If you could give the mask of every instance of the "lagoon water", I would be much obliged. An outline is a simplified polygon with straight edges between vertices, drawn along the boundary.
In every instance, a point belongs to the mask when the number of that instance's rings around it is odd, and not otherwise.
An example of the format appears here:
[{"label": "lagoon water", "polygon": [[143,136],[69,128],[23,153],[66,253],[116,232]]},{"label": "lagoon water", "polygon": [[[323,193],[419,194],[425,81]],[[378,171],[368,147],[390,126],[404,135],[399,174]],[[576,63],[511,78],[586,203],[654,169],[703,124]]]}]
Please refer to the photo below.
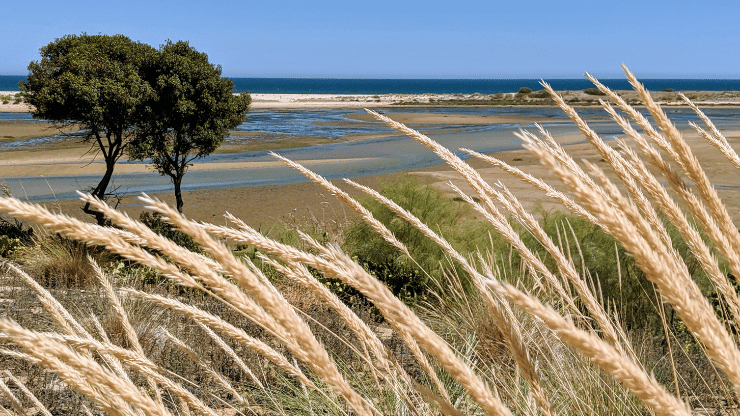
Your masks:
[{"label": "lagoon water", "polygon": [[[313,146],[279,150],[280,154],[292,159],[313,161],[306,166],[331,180],[413,170],[440,164],[438,157],[412,139],[394,132],[381,123],[373,121],[360,121],[346,116],[363,112],[355,109],[328,109],[324,110],[253,110],[248,115],[248,120],[237,129],[251,132],[255,135],[251,140],[268,140],[276,135],[283,137],[294,135],[332,138],[337,142]],[[459,147],[465,147],[484,153],[521,148],[520,142],[513,134],[521,129],[535,130],[533,123],[498,125],[409,125],[414,128],[426,131],[428,135],[459,154]],[[243,187],[304,182],[303,176],[286,167],[277,166],[254,169],[207,170],[189,171],[184,178],[183,190]],[[7,179],[14,195],[36,202],[76,198],[75,190],[91,189],[100,178],[96,176],[79,176],[75,177],[27,177]],[[402,112],[425,112],[445,114],[506,115],[523,115],[541,117],[550,120],[541,124],[556,136],[577,132],[576,127],[556,108],[499,107],[495,108],[398,108],[382,110],[387,113]],[[169,192],[172,188],[169,179],[152,172],[141,174],[114,174],[112,188],[127,194]],[[211,155],[195,163],[273,161],[267,151],[249,152]],[[740,109],[707,109],[707,113],[721,129],[740,130]],[[679,127],[685,127],[689,121],[699,121],[689,109],[669,109],[669,115]],[[602,137],[609,138],[622,133],[614,123],[600,121],[590,124]],[[345,135],[389,132],[386,137],[349,141],[341,140]],[[580,109],[580,113],[587,119],[605,115],[600,109]],[[31,118],[26,114],[0,114],[0,119]],[[17,146],[22,144],[10,142],[3,146]],[[52,137],[39,140],[56,140]]]}]

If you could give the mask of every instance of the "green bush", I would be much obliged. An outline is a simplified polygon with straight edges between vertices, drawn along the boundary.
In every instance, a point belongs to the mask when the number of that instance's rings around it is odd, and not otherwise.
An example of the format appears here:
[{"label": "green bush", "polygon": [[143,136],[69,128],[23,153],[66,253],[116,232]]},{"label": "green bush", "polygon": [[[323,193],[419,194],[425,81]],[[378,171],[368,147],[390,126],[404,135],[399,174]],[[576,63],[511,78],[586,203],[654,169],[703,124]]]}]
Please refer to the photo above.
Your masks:
[{"label": "green bush", "polygon": [[5,257],[9,256],[20,247],[26,245],[31,244],[33,240],[33,229],[30,227],[25,227],[16,218],[11,222],[4,218],[0,218],[0,256]]},{"label": "green bush", "polygon": [[522,87],[518,92],[518,94],[523,95],[532,93],[532,89],[527,87]]},{"label": "green bush", "polygon": [[[444,267],[448,265],[444,251],[414,227],[399,217],[389,209],[368,197],[360,200],[362,204],[372,212],[375,217],[390,229],[393,233],[407,248],[414,258],[416,264],[384,240],[367,224],[361,223],[350,228],[346,233],[345,250],[370,272],[388,285],[392,292],[406,302],[419,297],[424,297],[431,283],[430,278],[440,280]],[[492,229],[488,224],[474,218],[470,209],[465,203],[456,201],[435,188],[421,185],[408,175],[398,177],[393,181],[381,185],[381,193],[412,213],[431,228],[443,236],[459,251],[463,253],[475,252],[479,247],[491,246],[491,238],[499,243],[503,241],[497,233],[488,234]],[[502,242],[499,247],[506,247]]]},{"label": "green bush", "polygon": [[148,211],[144,211],[140,216],[139,220],[146,225],[153,231],[169,239],[179,245],[191,251],[198,253],[202,253],[202,249],[200,245],[192,239],[192,237],[178,230],[168,223],[162,220],[161,214],[157,213],[152,213]]},{"label": "green bush", "polygon": [[589,95],[599,96],[603,96],[606,94],[597,88],[589,88],[583,90],[584,92],[585,93]]},{"label": "green bush", "polygon": [[545,89],[530,93],[528,96],[532,98],[550,98],[550,93],[546,90],[543,90]]}]

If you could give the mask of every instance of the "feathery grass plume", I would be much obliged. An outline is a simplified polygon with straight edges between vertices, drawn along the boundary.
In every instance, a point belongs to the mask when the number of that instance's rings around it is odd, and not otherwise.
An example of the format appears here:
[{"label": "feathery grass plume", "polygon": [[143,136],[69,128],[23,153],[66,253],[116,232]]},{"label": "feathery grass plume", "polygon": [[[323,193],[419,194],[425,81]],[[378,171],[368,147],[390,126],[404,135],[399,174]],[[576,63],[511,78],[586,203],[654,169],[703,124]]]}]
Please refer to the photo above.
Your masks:
[{"label": "feathery grass plume", "polygon": [[41,206],[23,202],[14,198],[0,198],[0,209],[14,216],[38,223],[50,230],[85,243],[89,245],[97,245],[105,248],[109,251],[127,259],[158,270],[166,276],[188,287],[200,287],[193,278],[184,273],[176,266],[167,262],[161,258],[153,255],[142,248],[127,241],[134,238],[131,234],[121,230],[86,223],[62,214],[56,214]]},{"label": "feathery grass plume", "polygon": [[[724,273],[720,271],[717,261],[706,246],[697,231],[687,220],[679,208],[656,178],[647,170],[642,162],[624,143],[621,148],[630,158],[630,168],[634,170],[633,176],[639,179],[642,185],[651,195],[678,230],[712,281],[729,305],[735,319],[740,318],[740,299]],[[602,105],[628,136],[635,140],[654,166],[666,177],[673,190],[679,194],[692,214],[702,226],[711,240],[717,245],[735,273],[740,272],[740,253],[731,244],[729,240],[737,232],[728,234],[725,230],[721,230],[715,221],[707,212],[703,205],[653,147],[622,117],[609,105],[602,101]],[[588,78],[626,112],[663,150],[677,158],[676,153],[644,117],[616,94],[587,74]],[[706,122],[710,125],[711,121],[707,118]]]},{"label": "feathery grass plume", "polygon": [[217,261],[222,265],[229,275],[233,277],[240,287],[248,292],[252,297],[284,330],[288,340],[293,340],[286,345],[296,357],[305,363],[320,377],[347,401],[350,406],[361,415],[368,415],[373,412],[372,405],[358,394],[339,371],[324,348],[313,335],[309,327],[295,312],[274,286],[270,285],[257,275],[246,265],[234,257],[232,252],[223,244],[214,240],[197,224],[188,220],[169,206],[157,200],[145,196],[140,198],[154,211],[163,215],[164,219],[190,235],[197,242]]},{"label": "feathery grass plume", "polygon": [[493,271],[489,270],[487,284],[500,295],[504,296],[533,316],[537,317],[565,343],[577,349],[594,363],[609,373],[617,380],[621,382],[651,409],[657,414],[663,416],[689,416],[691,412],[686,405],[668,392],[652,377],[647,374],[641,367],[626,357],[620,354],[609,344],[599,338],[595,334],[583,330],[576,327],[571,320],[565,318],[533,297],[508,284],[503,283],[496,279]]},{"label": "feathery grass plume", "polygon": [[509,415],[509,411],[498,399],[494,398],[490,391],[471,369],[458,359],[447,343],[423,324],[420,320],[408,307],[390,293],[387,287],[365,271],[358,265],[336,249],[322,246],[316,242],[316,248],[323,253],[322,257],[315,256],[270,240],[249,227],[241,221],[235,220],[240,230],[229,229],[212,225],[204,225],[204,229],[213,234],[250,244],[269,254],[276,255],[284,261],[298,261],[319,270],[329,277],[337,278],[358,290],[376,305],[390,323],[399,327],[401,335],[405,332],[412,335],[414,339],[439,361],[442,366],[467,389],[472,398],[480,404],[488,414]]},{"label": "feathery grass plume", "polygon": [[219,384],[223,387],[237,400],[244,405],[249,407],[249,402],[238,392],[234,388],[228,380],[221,374],[216,371],[204,361],[201,358],[191,347],[165,329],[163,329],[165,336],[174,344],[184,352]]},{"label": "feathery grass plume", "polygon": [[246,364],[236,353],[223,339],[207,326],[197,321],[196,322],[201,328],[223,351],[237,363],[238,367],[254,381],[260,389],[264,390],[265,386],[261,382]]},{"label": "feathery grass plume", "polygon": [[[622,150],[630,157],[631,165],[637,172],[636,177],[640,178],[641,183],[659,205],[671,222],[675,224],[685,241],[689,242],[692,252],[700,262],[703,268],[733,310],[733,315],[737,317],[740,310],[740,299],[723,272],[719,270],[719,266],[693,225],[689,223],[678,206],[668,194],[664,187],[647,169],[634,152],[625,145],[621,145]],[[652,165],[656,167],[667,180],[673,191],[677,193],[685,203],[685,205],[729,263],[732,270],[736,273],[740,273],[740,253],[734,250],[725,234],[706,210],[703,204],[658,153],[637,131],[633,129],[625,119],[615,113],[615,109],[603,102],[604,107],[631,138],[637,142],[643,153],[647,155]],[[647,131],[653,127],[649,125],[642,128]],[[658,133],[653,130],[652,137]],[[628,104],[618,102],[620,106]]]},{"label": "feathery grass plume", "polygon": [[[88,255],[88,260],[93,268],[95,276],[103,288],[103,290],[124,330],[127,341],[132,345],[135,351],[142,355],[145,355],[136,333],[128,318],[128,315],[123,307],[108,278],[105,274],[102,269],[94,259]],[[162,398],[156,383],[151,378],[147,378],[148,385],[154,393],[157,401],[162,405]]]},{"label": "feathery grass plume", "polygon": [[591,222],[598,225],[598,220],[585,210],[568,196],[562,192],[558,191],[540,179],[533,176],[492,156],[479,153],[470,149],[462,148],[460,150],[470,155],[485,161],[525,182],[530,184],[545,192],[545,195],[556,200],[575,213],[585,218]]},{"label": "feathery grass plume", "polygon": [[[627,155],[634,170],[642,185],[657,204],[661,210],[676,227],[683,239],[687,242],[692,253],[699,262],[702,268],[728,304],[735,320],[740,320],[740,298],[730,283],[725,273],[720,269],[718,261],[703,240],[699,232],[687,219],[681,210],[662,185],[653,175],[639,158],[633,149],[629,148],[624,142],[619,145],[623,152]],[[715,237],[709,236],[713,240],[718,240],[719,230],[712,228],[707,233],[714,233]],[[736,261],[740,261],[740,257],[736,254],[728,259],[731,265]]]},{"label": "feathery grass plume", "polygon": [[43,416],[52,416],[50,412],[26,386],[9,371],[3,371],[3,375],[12,381],[31,401],[34,404],[36,412],[40,412]]},{"label": "feathery grass plume", "polygon": [[[227,218],[238,226],[239,230],[226,227],[216,226],[212,224],[200,224],[203,229],[216,236],[255,246],[260,250],[275,256],[288,263],[302,263],[318,269],[331,277],[338,277],[336,273],[341,273],[338,268],[326,259],[297,249],[270,239],[264,236],[240,220],[227,213]],[[414,338],[402,327],[394,327],[425,371],[441,391],[445,390],[429,362],[419,348]],[[303,238],[310,242],[316,243],[306,235],[302,234]],[[396,325],[392,321],[390,325]]]},{"label": "feathery grass plume", "polygon": [[605,143],[601,137],[580,117],[573,107],[567,104],[552,88],[548,83],[542,81],[542,84],[549,93],[555,102],[577,126],[582,133],[603,158],[613,169],[613,171],[619,179],[626,187],[628,191],[650,223],[661,235],[664,241],[670,241],[668,234],[662,222],[658,217],[657,213],[648,200],[641,191],[636,182],[635,178],[630,174],[630,170],[625,167],[626,162],[622,156],[616,151]]},{"label": "feathery grass plume", "polygon": [[258,353],[276,365],[288,374],[307,386],[313,389],[317,389],[315,385],[307,378],[299,368],[295,366],[281,354],[262,341],[252,337],[240,328],[238,328],[218,317],[191,305],[172,299],[131,289],[123,289],[124,292],[182,313],[197,322],[214,329],[232,338],[245,347],[250,349]]},{"label": "feathery grass plume", "polygon": [[707,205],[708,210],[723,232],[728,238],[734,250],[740,252],[740,236],[726,209],[692,151],[683,139],[681,134],[657,103],[653,101],[649,93],[631,72],[624,65],[623,67],[628,79],[640,96],[646,107],[668,139],[669,143],[675,154],[676,161],[694,184],[703,201]]},{"label": "feathery grass plume", "polygon": [[[262,261],[274,267],[277,271],[299,283],[305,287],[339,314],[339,315],[358,338],[373,354],[379,365],[386,372],[386,377],[390,377],[394,372],[391,367],[395,367],[389,353],[378,337],[353,311],[325,286],[315,278],[303,264],[288,260],[287,265],[283,265],[261,254]],[[406,372],[401,369],[397,368],[399,374],[406,384],[410,384],[411,380]],[[371,364],[371,369],[375,375],[377,368]]]},{"label": "feathery grass plume", "polygon": [[461,175],[473,189],[481,200],[483,205],[477,203],[473,206],[503,237],[517,249],[526,262],[538,273],[542,275],[553,290],[577,313],[577,309],[558,279],[551,273],[540,259],[526,247],[518,234],[496,207],[489,196],[495,192],[488,183],[483,180],[479,173],[448,149],[423,134],[374,111],[365,109],[369,113],[393,128],[403,132],[431,150]]},{"label": "feathery grass plume", "polygon": [[462,361],[442,338],[421,321],[419,317],[406,305],[393,295],[388,288],[337,248],[332,246],[323,246],[318,244],[314,247],[318,249],[333,267],[327,270],[320,270],[331,277],[339,278],[345,283],[355,288],[373,302],[387,320],[409,334],[428,352],[435,357],[442,367],[466,389],[468,393],[483,409],[488,415],[511,415],[510,411],[499,399],[495,398],[490,390],[474,371]]},{"label": "feathery grass plume", "polygon": [[93,351],[112,356],[132,367],[147,377],[152,379],[159,383],[180,398],[182,402],[188,404],[200,412],[212,416],[216,416],[216,413],[199,399],[179,384],[162,374],[164,370],[152,362],[145,356],[136,352],[105,342],[100,342],[95,340],[82,338],[73,336],[64,336],[57,334],[43,334],[50,338],[74,347],[80,350]]},{"label": "feathery grass plume", "polygon": [[[363,354],[354,347],[350,348],[368,365],[376,384],[377,392],[385,390],[391,390],[401,398],[411,412],[415,414],[425,414],[429,412],[428,408],[420,405],[424,403],[415,403],[409,395],[407,389],[415,383],[408,374],[391,356],[376,334],[353,311],[325,286],[318,281],[309,271],[305,265],[294,261],[286,261],[286,266],[260,253],[259,255],[263,262],[273,267],[285,276],[303,285],[338,314],[363,345]],[[421,353],[415,341],[406,337],[403,341],[413,343],[409,348],[417,359],[421,357],[424,361],[419,364],[427,371],[433,371],[433,367]],[[438,400],[449,406],[449,396]],[[373,361],[369,354],[368,348],[376,358],[377,366]],[[438,388],[443,387],[437,378],[434,383],[439,383]],[[386,382],[382,387],[379,378]]]},{"label": "feathery grass plume", "polygon": [[15,411],[19,415],[25,415],[26,412],[20,402],[15,396],[10,389],[2,379],[0,379],[0,393],[2,393],[11,404],[11,406]]},{"label": "feathery grass plume", "polygon": [[726,138],[700,108],[682,93],[678,94],[694,111],[704,123],[708,129],[706,131],[692,121],[688,123],[704,138],[711,144],[717,148],[732,164],[739,168],[740,168],[740,157],[729,144]]},{"label": "feathery grass plume", "polygon": [[555,157],[543,147],[531,141],[524,145],[541,159],[569,188],[574,197],[610,228],[610,233],[634,255],[637,263],[651,282],[655,283],[659,292],[674,306],[688,328],[705,347],[709,356],[718,363],[737,390],[740,373],[740,355],[725,327],[720,323],[696,284],[690,277],[684,263],[676,259],[670,248],[666,247],[650,226],[639,214],[634,206],[626,200],[598,168],[592,165],[592,172],[598,176],[603,186],[601,193],[607,198],[593,197],[601,194],[571,173],[570,169],[557,161]]},{"label": "feathery grass plume", "polygon": [[[102,201],[88,195],[83,195],[83,199],[104,214],[118,225],[126,228],[132,232],[132,237],[128,241],[155,249],[166,255],[180,266],[190,271],[192,275],[183,274],[176,265],[162,261],[154,261],[149,257],[145,257],[145,261],[138,262],[157,270],[188,287],[197,288],[211,292],[221,299],[275,336],[287,345],[293,343],[288,331],[278,324],[273,317],[240,290],[236,285],[220,276],[217,272],[223,272],[223,268],[219,263],[199,254],[191,252],[155,233],[148,227],[111,208]],[[194,276],[207,286],[207,290],[196,282]],[[295,344],[293,348],[301,348]]]},{"label": "feathery grass plume", "polygon": [[620,339],[620,332],[617,328],[618,323],[613,322],[609,317],[602,304],[588,286],[585,280],[580,276],[573,263],[552,240],[534,217],[526,210],[512,193],[500,183],[499,185],[503,191],[495,193],[497,198],[527,229],[544,247],[550,256],[554,259],[560,275],[565,277],[573,286],[593,318],[600,328],[606,340],[614,346],[620,354],[630,354],[630,358],[636,358],[630,349],[625,350],[623,342],[628,344],[627,339]]},{"label": "feathery grass plume", "polygon": [[142,222],[132,219],[126,214],[118,211],[112,208],[103,201],[91,195],[78,192],[83,202],[87,203],[96,210],[104,214],[106,218],[112,221],[112,223],[129,231],[122,233],[121,237],[132,244],[153,249],[158,251],[166,255],[176,263],[184,266],[189,269],[198,270],[202,268],[204,263],[208,267],[217,272],[223,272],[220,264],[205,256],[193,252],[158,234]]},{"label": "feathery grass plume", "polygon": [[505,312],[507,309],[500,299],[495,299],[484,283],[484,278],[462,255],[451,246],[449,242],[432,230],[415,216],[391,200],[385,197],[378,192],[345,178],[345,182],[366,193],[408,222],[437,244],[452,258],[462,265],[464,270],[469,274],[475,286],[485,301],[488,310],[492,315],[495,323],[512,350],[512,354],[530,386],[530,390],[543,414],[548,415],[555,415],[535,369],[529,349],[523,341],[519,324],[512,315]]},{"label": "feathery grass plume", "polygon": [[278,154],[270,151],[270,155],[282,161],[287,165],[296,170],[308,178],[313,182],[318,184],[329,191],[333,195],[352,208],[355,212],[359,214],[363,220],[376,230],[385,240],[398,249],[408,257],[412,257],[403,243],[400,242],[387,227],[380,222],[376,220],[370,212],[346,193],[319,175],[307,169],[301,165]]},{"label": "feathery grass plume", "polygon": [[168,411],[156,403],[147,396],[140,393],[135,386],[104,368],[93,360],[72,350],[62,343],[42,334],[25,329],[13,322],[0,318],[0,338],[8,340],[19,346],[27,353],[40,361],[42,365],[55,372],[69,385],[82,393],[102,407],[106,411],[114,415],[133,416],[138,410],[147,415],[171,415]]}]

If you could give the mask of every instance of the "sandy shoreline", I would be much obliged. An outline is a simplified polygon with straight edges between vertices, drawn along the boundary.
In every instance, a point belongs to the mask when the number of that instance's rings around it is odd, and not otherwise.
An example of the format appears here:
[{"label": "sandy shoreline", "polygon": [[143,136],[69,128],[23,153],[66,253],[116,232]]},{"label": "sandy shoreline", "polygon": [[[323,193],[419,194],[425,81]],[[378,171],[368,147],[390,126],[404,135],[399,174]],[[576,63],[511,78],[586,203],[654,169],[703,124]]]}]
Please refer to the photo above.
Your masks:
[{"label": "sandy shoreline", "polygon": [[[413,106],[486,105],[494,106],[501,105],[551,105],[551,100],[522,96],[511,92],[495,94],[384,94],[380,95],[358,94],[274,94],[252,93],[251,109],[288,109],[385,107],[392,106]],[[703,106],[740,106],[740,91],[683,91],[685,95],[697,104]],[[583,91],[559,91],[565,100],[576,105],[598,105],[599,96],[591,95]],[[657,91],[652,93],[654,98],[659,104],[667,106],[686,106],[676,91]],[[0,103],[0,112],[30,112],[32,108],[25,104]],[[629,102],[634,102],[638,98],[635,92],[630,90],[618,90],[617,93]],[[19,91],[0,91],[0,96],[14,96]]]}]

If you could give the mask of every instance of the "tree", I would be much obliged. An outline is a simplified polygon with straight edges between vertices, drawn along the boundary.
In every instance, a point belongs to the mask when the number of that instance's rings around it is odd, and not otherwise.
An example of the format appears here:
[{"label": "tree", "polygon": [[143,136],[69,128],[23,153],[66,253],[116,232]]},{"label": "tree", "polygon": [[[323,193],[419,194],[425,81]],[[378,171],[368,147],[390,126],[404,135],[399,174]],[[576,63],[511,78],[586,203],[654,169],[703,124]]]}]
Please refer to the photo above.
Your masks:
[{"label": "tree", "polygon": [[197,51],[186,42],[168,42],[160,48],[155,59],[149,63],[144,71],[147,80],[155,93],[145,103],[136,138],[128,149],[131,159],[149,159],[159,173],[170,177],[173,183],[178,211],[182,212],[183,204],[181,189],[182,179],[192,161],[210,154],[222,143],[228,132],[243,121],[251,100],[248,93],[233,95],[233,82],[229,79],[221,77],[221,67],[209,63],[207,55]]},{"label": "tree", "polygon": [[[102,154],[106,167],[105,174],[91,194],[104,200],[113,174],[115,162],[124,154],[126,148],[134,136],[134,131],[139,120],[141,104],[152,96],[153,91],[149,84],[142,76],[141,69],[147,61],[153,60],[157,50],[148,45],[133,41],[123,35],[69,35],[55,40],[39,50],[43,59],[29,64],[27,81],[21,83],[20,87],[26,101],[34,106],[33,117],[49,120],[59,125],[78,124],[85,130],[85,140],[92,141]],[[102,214],[92,211],[87,204],[84,212],[95,215],[99,224],[104,222]]]}]

